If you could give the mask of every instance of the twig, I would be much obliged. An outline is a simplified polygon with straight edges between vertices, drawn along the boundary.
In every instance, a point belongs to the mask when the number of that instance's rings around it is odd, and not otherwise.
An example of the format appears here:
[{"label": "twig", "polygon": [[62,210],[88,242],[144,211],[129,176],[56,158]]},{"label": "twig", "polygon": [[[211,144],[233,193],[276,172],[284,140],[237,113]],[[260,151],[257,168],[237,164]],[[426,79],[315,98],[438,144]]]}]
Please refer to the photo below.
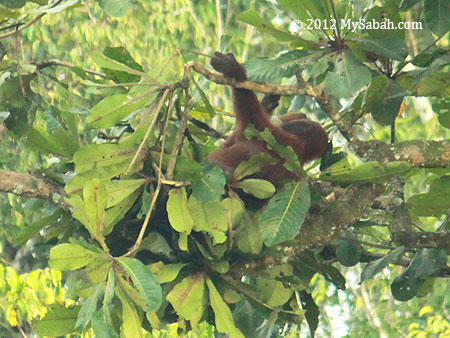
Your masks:
[{"label": "twig", "polygon": [[166,97],[169,92],[169,89],[166,89],[163,94],[161,98],[152,121],[151,122],[144,137],[139,146],[130,164],[125,172],[125,176],[128,175],[131,169],[136,162],[138,156],[142,150],[147,141],[151,131],[158,117],[163,104],[164,104],[165,100]]},{"label": "twig", "polygon": [[[178,129],[174,142],[174,144],[169,161],[166,173],[167,178],[172,181],[173,177],[173,173],[176,162],[177,155],[182,145],[183,138],[187,124],[188,116],[190,111],[193,106],[191,98],[189,94],[188,87],[185,87],[186,103],[182,114],[181,123]],[[184,80],[188,81],[192,76],[192,74],[189,67],[185,67],[185,71]]]},{"label": "twig", "polygon": [[[38,70],[40,70],[47,67],[55,65],[56,66],[60,66],[69,68],[73,68],[77,66],[74,65],[69,63],[54,59],[49,60],[38,63],[35,63],[35,67],[36,66]],[[85,68],[81,68],[84,72],[97,76],[104,78],[107,78],[107,76],[101,73]]]},{"label": "twig", "polygon": [[[159,161],[159,165],[157,169],[158,179],[157,186],[153,195],[152,199],[151,204],[145,218],[139,234],[137,240],[133,246],[127,253],[122,256],[124,257],[133,256],[139,248],[141,244],[147,227],[149,222],[150,217],[154,208],[161,189],[162,183],[162,170],[163,156],[164,152],[167,128],[169,120],[169,109],[166,115],[166,120],[165,120],[163,136]],[[167,94],[168,90],[166,90],[161,101],[162,103]],[[172,101],[172,95],[169,100]]]},{"label": "twig", "polygon": [[[32,20],[26,24],[23,25],[19,28],[17,28],[13,31],[0,35],[0,39],[2,39],[13,35],[25,29],[33,24],[39,20],[45,15],[48,13],[42,13]],[[62,0],[58,0],[55,4],[53,4],[50,8],[56,7],[58,4],[62,2]]]}]

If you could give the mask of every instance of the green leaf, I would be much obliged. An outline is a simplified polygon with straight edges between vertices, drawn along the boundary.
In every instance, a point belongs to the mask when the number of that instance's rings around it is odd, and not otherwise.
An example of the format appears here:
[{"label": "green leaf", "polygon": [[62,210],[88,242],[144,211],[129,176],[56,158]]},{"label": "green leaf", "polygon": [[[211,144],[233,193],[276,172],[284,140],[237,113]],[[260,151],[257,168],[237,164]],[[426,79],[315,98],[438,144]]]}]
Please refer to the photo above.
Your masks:
[{"label": "green leaf", "polygon": [[274,185],[270,182],[265,180],[259,179],[247,179],[242,181],[235,184],[235,187],[241,189],[245,192],[254,196],[260,199],[264,199],[269,198],[273,196],[276,190]]},{"label": "green leaf", "polygon": [[345,51],[337,56],[335,63],[335,71],[327,73],[324,88],[328,94],[338,97],[345,97],[347,98],[355,96],[362,88],[370,83],[371,79],[371,74],[370,70],[359,62],[350,51]]},{"label": "green leaf", "polygon": [[183,156],[179,156],[176,158],[176,162],[174,170],[174,180],[197,180],[201,178],[202,174],[202,169],[201,164],[191,159],[187,158]]},{"label": "green leaf", "polygon": [[88,325],[92,318],[92,317],[97,310],[97,305],[100,297],[101,297],[104,285],[104,283],[99,283],[95,288],[92,294],[84,301],[82,306],[79,312],[77,321],[75,327],[79,329],[84,329]]},{"label": "green leaf", "polygon": [[204,312],[207,300],[205,291],[204,274],[198,272],[197,274],[188,276],[179,283],[170,291],[166,297],[167,301],[172,305],[178,315],[182,318],[190,321],[192,326],[196,327]]},{"label": "green leaf", "polygon": [[207,165],[204,167],[203,174],[201,178],[192,182],[192,187],[193,195],[198,201],[202,202],[215,201],[219,200],[223,192],[226,181],[225,177],[221,168],[215,166]]},{"label": "green leaf", "polygon": [[405,251],[405,247],[401,247],[397,248],[378,260],[368,263],[364,269],[361,274],[361,279],[360,283],[366,280],[371,278],[381,271],[386,267],[399,261],[402,256],[404,255]]},{"label": "green leaf", "polygon": [[227,209],[224,208],[220,202],[216,201],[202,203],[196,200],[194,196],[190,196],[188,203],[188,207],[191,215],[195,221],[193,229],[196,231],[205,231],[209,233],[213,236],[215,244],[225,242],[226,238],[225,233],[228,229],[228,224]]},{"label": "green leaf", "polygon": [[148,250],[153,253],[165,255],[166,257],[170,257],[173,253],[172,249],[169,245],[164,237],[164,236],[157,232],[152,232],[148,234],[148,236],[144,238],[142,242],[139,250]]},{"label": "green leaf", "polygon": [[117,338],[119,337],[117,333],[116,333],[112,324],[105,321],[104,318],[103,311],[99,311],[93,314],[91,322],[92,328],[94,332],[96,338]]},{"label": "green leaf", "polygon": [[304,50],[293,50],[276,56],[272,58],[257,58],[248,60],[245,64],[246,71],[249,77],[252,81],[263,82],[278,83],[283,78],[290,78],[300,66],[303,60],[301,60],[309,55],[308,51]]},{"label": "green leaf", "polygon": [[[103,301],[102,314],[103,320],[106,325],[110,325],[112,323],[111,319],[110,306],[112,303],[114,296],[114,291],[116,284],[114,270],[112,266],[113,265],[110,265],[105,289]],[[93,326],[95,325],[93,319]],[[94,330],[95,332],[95,328],[94,326]]]},{"label": "green leaf", "polygon": [[[287,147],[278,143],[273,135],[271,131],[267,128],[261,132],[257,132],[257,136],[258,135],[265,141],[268,146],[268,149],[274,150],[278,154],[285,160],[283,166],[288,170],[298,175],[302,175],[302,167],[300,163],[299,159],[292,147]],[[247,127],[246,134],[248,130],[250,135],[254,132],[248,129]]]},{"label": "green leaf", "polygon": [[[122,71],[131,74],[139,76],[146,76],[146,74],[140,71],[134,69],[113,59],[110,58],[99,52],[94,52],[91,56],[95,63],[104,68],[106,68],[117,71]],[[111,3],[113,2],[111,1],[107,1]]]},{"label": "green leaf", "polygon": [[394,81],[389,79],[385,75],[380,75],[372,80],[372,82],[368,88],[363,109],[366,113],[371,113],[375,120],[382,125],[388,125],[392,124],[398,115],[404,96],[408,94],[407,92]]},{"label": "green leaf", "polygon": [[[121,46],[116,47],[106,47],[103,53],[105,56],[138,71],[142,72],[144,71],[143,67],[136,62],[128,51],[128,50]],[[126,72],[120,71],[116,71],[112,70],[105,68],[107,69],[103,69],[104,73],[115,81],[121,83],[135,83],[139,81],[141,77],[137,75],[133,75]]]},{"label": "green leaf", "polygon": [[262,166],[266,164],[275,164],[277,160],[273,158],[273,157],[266,153],[258,153],[250,157],[249,161],[244,161],[239,164],[235,170],[233,174],[236,180],[239,180],[245,177],[253,174],[257,172],[261,171]]},{"label": "green leaf", "polygon": [[152,270],[152,266],[150,268],[156,276],[157,279],[160,284],[167,283],[172,281],[176,278],[183,267],[187,266],[187,264],[183,263],[176,263],[172,264],[165,264],[159,269]]},{"label": "green leaf", "polygon": [[311,337],[314,337],[316,331],[318,326],[320,310],[310,293],[308,293],[305,291],[300,291],[300,297],[302,309],[306,310],[305,315],[310,331]]},{"label": "green leaf", "polygon": [[34,126],[36,127],[30,129],[27,134],[27,142],[29,146],[42,152],[47,153],[53,154],[57,154],[68,157],[72,157],[74,153],[78,148],[78,140],[72,134],[65,130],[61,128],[54,130],[52,134],[48,133],[44,128],[39,126]]},{"label": "green leaf", "polygon": [[[386,165],[385,166],[375,161],[370,161],[353,168],[337,168],[336,171],[334,165],[321,174],[319,180],[343,183],[381,183],[391,177],[407,174],[411,169],[411,165],[407,162],[399,161],[391,162]],[[336,165],[340,165],[339,161]]]},{"label": "green leaf", "polygon": [[278,192],[275,196],[271,198],[266,208],[259,217],[259,226],[264,243],[269,247],[294,238],[299,232],[310,206],[310,194],[308,182],[291,182],[285,186],[285,190]]},{"label": "green leaf", "polygon": [[215,110],[209,101],[208,97],[207,96],[194,79],[193,81],[195,86],[201,97],[207,112],[209,113],[209,117],[211,118],[214,117],[216,113]]},{"label": "green leaf", "polygon": [[32,325],[32,329],[33,333],[43,336],[55,337],[58,336],[64,336],[71,333],[75,330],[75,325],[80,308],[79,306],[74,306],[70,308],[66,308],[58,303],[56,303],[51,305],[45,317],[39,320],[33,321]]},{"label": "green leaf", "polygon": [[91,110],[86,119],[86,121],[91,128],[109,128],[114,126],[120,121],[138,109],[147,104],[149,99],[146,95],[134,96],[127,94],[117,94],[105,98],[98,102]]},{"label": "green leaf", "polygon": [[448,0],[424,0],[424,6],[425,10],[424,12],[426,25],[430,28],[432,32],[439,36],[443,35],[450,30],[450,8]]},{"label": "green leaf", "polygon": [[101,257],[96,253],[88,250],[79,245],[75,244],[64,243],[51,248],[50,253],[49,266],[54,269],[62,271],[67,270],[75,270],[83,267],[94,261],[95,259],[99,259]]},{"label": "green leaf", "polygon": [[415,195],[408,199],[407,203],[410,210],[417,216],[433,216],[438,217],[449,213],[450,207],[450,175],[445,175],[435,180],[431,185],[429,192]]},{"label": "green leaf", "polygon": [[358,46],[369,52],[372,52],[380,56],[386,57],[386,58],[398,61],[404,61],[408,54],[408,49],[406,44],[403,39],[397,36],[392,35],[380,37],[363,38],[357,39]]},{"label": "green leaf", "polygon": [[10,8],[16,9],[21,8],[25,5],[26,1],[27,0],[0,0],[0,4],[4,5],[5,7]]},{"label": "green leaf", "polygon": [[83,189],[83,195],[85,207],[86,215],[89,223],[86,227],[94,238],[98,240],[103,240],[105,227],[106,223],[105,211],[108,199],[108,196],[104,184],[101,180],[97,179],[93,179],[86,183]]},{"label": "green leaf", "polygon": [[129,163],[137,150],[133,148],[127,148],[114,144],[90,144],[79,148],[75,153],[73,158],[76,173],[81,173],[92,169],[101,170],[105,167],[122,164],[124,162]]},{"label": "green leaf", "polygon": [[416,87],[418,96],[431,96],[442,97],[444,98],[450,96],[450,72],[447,70],[442,70],[431,73],[430,75],[426,76],[420,80]]},{"label": "green leaf", "polygon": [[100,7],[106,12],[106,14],[112,17],[122,17],[126,15],[131,11],[133,6],[133,2],[130,0],[99,0],[98,2]]},{"label": "green leaf", "polygon": [[421,249],[415,254],[408,267],[406,272],[415,278],[426,279],[432,275],[436,272],[445,267],[447,262],[447,255],[445,249],[429,248],[424,248],[426,249]]},{"label": "green leaf", "polygon": [[250,225],[246,224],[245,228],[241,231],[236,234],[236,243],[239,250],[244,253],[251,254],[257,254],[261,251],[263,244],[263,240],[260,233],[259,228],[252,224]]},{"label": "green leaf", "polygon": [[396,300],[403,301],[407,301],[413,298],[417,293],[425,282],[423,279],[415,278],[405,273],[400,276],[396,278],[393,282],[391,286],[391,291],[393,296]]},{"label": "green leaf", "polygon": [[167,204],[167,210],[169,221],[171,225],[176,231],[181,232],[185,232],[190,233],[194,224],[191,214],[188,207],[187,194],[185,188],[177,188],[170,190],[168,199]]},{"label": "green leaf", "polygon": [[285,287],[282,282],[272,279],[258,277],[256,281],[257,292],[258,292],[261,300],[266,304],[272,307],[276,307],[284,305],[291,298],[293,294],[293,290],[289,287]]},{"label": "green leaf", "polygon": [[142,326],[142,321],[131,299],[126,295],[119,286],[116,290],[116,294],[121,301],[122,305],[122,317],[121,317],[123,321],[120,329],[121,331],[120,337],[144,338],[144,334]]},{"label": "green leaf", "polygon": [[144,302],[144,311],[153,312],[158,310],[162,301],[162,292],[161,288],[152,272],[142,263],[139,260],[126,257],[122,257],[118,259],[128,277],[130,277],[136,290],[138,291],[141,298]]},{"label": "green leaf", "polygon": [[219,332],[227,334],[231,338],[245,338],[243,334],[236,327],[233,321],[232,313],[229,308],[223,300],[216,288],[212,282],[208,277],[206,281],[209,291],[209,297],[212,308],[214,312],[215,322],[215,327]]},{"label": "green leaf", "polygon": [[360,261],[361,257],[361,249],[358,243],[350,241],[344,240],[340,240],[336,250],[336,257],[339,262],[346,267],[350,267],[356,265]]},{"label": "green leaf", "polygon": [[306,40],[298,36],[293,35],[288,32],[282,31],[273,27],[273,25],[269,22],[264,21],[256,11],[250,10],[242,12],[235,18],[238,20],[244,22],[257,28],[259,32],[263,33],[267,33],[271,35],[276,39],[281,42],[290,42],[291,46],[300,47],[310,48],[317,47],[317,44],[314,42]]},{"label": "green leaf", "polygon": [[14,247],[25,244],[27,241],[38,233],[45,227],[57,221],[63,214],[63,209],[57,208],[54,213],[35,222],[31,225],[20,228],[20,230],[18,234],[14,236],[13,243]]},{"label": "green leaf", "polygon": [[129,180],[116,180],[110,181],[105,183],[105,187],[107,194],[108,198],[108,202],[105,208],[109,208],[118,204],[125,199],[134,192],[147,182],[145,179],[131,179]]},{"label": "green leaf", "polygon": [[445,127],[449,129],[450,129],[450,98],[440,100],[432,105],[433,109],[433,111],[439,114],[438,119],[440,124]]},{"label": "green leaf", "polygon": [[118,204],[107,210],[104,218],[105,222],[105,227],[104,236],[110,234],[113,229],[114,225],[115,225],[121,220],[122,220],[125,215],[130,209],[133,205],[136,200],[140,195],[140,191],[137,190],[118,203]]}]

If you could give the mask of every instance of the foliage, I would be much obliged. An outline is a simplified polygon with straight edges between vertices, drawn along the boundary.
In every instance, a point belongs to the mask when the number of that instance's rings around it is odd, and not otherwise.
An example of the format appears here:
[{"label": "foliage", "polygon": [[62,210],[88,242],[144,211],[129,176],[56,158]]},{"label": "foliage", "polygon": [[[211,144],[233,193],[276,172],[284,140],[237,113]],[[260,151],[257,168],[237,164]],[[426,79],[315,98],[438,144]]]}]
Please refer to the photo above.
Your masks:
[{"label": "foliage", "polygon": [[[14,269],[8,269],[7,284],[1,286],[2,296],[10,292],[22,304],[6,309],[5,318],[11,325],[41,335],[54,336],[74,333],[113,337],[165,336],[164,328],[213,336],[213,330],[231,337],[292,335],[306,321],[311,337],[318,330],[319,313],[325,313],[319,275],[336,289],[345,289],[349,276],[339,268],[365,264],[358,273],[364,286],[392,265],[406,266],[403,270],[393,269],[387,283],[397,301],[414,301],[433,292],[436,278],[448,276],[448,247],[423,246],[401,238],[394,227],[398,218],[423,227],[426,233],[439,234],[449,230],[449,167],[428,167],[417,158],[398,161],[399,155],[382,162],[370,158],[371,154],[343,152],[342,144],[370,137],[368,132],[350,128],[362,124],[381,140],[407,141],[414,127],[420,137],[438,140],[449,137],[449,69],[448,34],[450,14],[444,0],[398,1],[278,1],[279,8],[266,4],[257,11],[238,4],[218,19],[227,21],[232,37],[220,31],[222,48],[225,43],[244,55],[249,47],[234,19],[257,28],[259,41],[253,51],[283,51],[272,58],[251,59],[246,66],[252,80],[286,84],[307,82],[314,89],[292,98],[283,98],[280,110],[296,109],[328,124],[328,131],[336,136],[319,169],[317,161],[305,169],[304,180],[287,183],[281,190],[251,175],[272,159],[256,156],[238,166],[235,183],[220,168],[207,164],[207,155],[217,148],[210,125],[228,121],[222,108],[206,94],[213,88],[202,76],[194,74],[195,66],[186,66],[200,45],[209,52],[218,41],[203,32],[214,31],[215,7],[169,0],[169,9],[159,2],[101,1],[83,6],[77,1],[0,1],[0,14],[19,30],[28,14],[44,13],[41,29],[34,27],[12,34],[2,56],[0,80],[0,109],[9,142],[32,151],[26,169],[32,164],[51,186],[64,186],[66,206],[34,200],[26,208],[12,195],[7,196],[16,214],[1,210],[15,226],[4,226],[6,240],[17,248],[28,243],[42,262],[47,252],[51,269],[64,271],[67,297],[75,301],[63,303],[60,278],[52,278],[53,270],[44,270],[44,281],[31,274],[21,282]],[[362,187],[381,187],[383,192],[364,210],[347,210],[336,203],[354,199],[350,192]],[[286,170],[304,174],[294,153],[278,145],[271,133],[248,130],[247,136],[260,138],[285,159]],[[415,97],[430,97],[433,128],[428,136],[413,107]],[[415,21],[425,25],[420,31],[364,28],[361,19],[374,25]],[[70,20],[57,19],[59,29],[73,31],[74,36],[52,40],[50,25],[61,11]],[[24,284],[36,291],[51,278],[56,291],[30,297]],[[349,219],[338,227],[315,230],[313,220],[330,222]],[[436,324],[444,334],[448,325],[438,313],[429,317],[429,327]],[[18,53],[19,32],[32,52],[22,59]],[[181,12],[195,20],[155,20]],[[410,335],[420,336],[421,325],[410,324]],[[123,23],[126,34],[115,37],[116,27]],[[102,28],[95,31],[86,28],[97,19]],[[57,55],[75,64],[52,60]],[[87,49],[71,48],[76,40]],[[153,47],[139,49],[138,41]],[[22,210],[28,222],[19,222]],[[146,13],[154,15],[142,25]],[[13,193],[21,194],[20,181]],[[261,36],[272,36],[272,40],[261,41]],[[55,300],[41,303],[50,294]],[[346,26],[342,23],[362,23],[356,26]],[[397,187],[398,178],[407,182]],[[309,183],[314,180],[325,189]],[[41,37],[51,35],[43,44]]]}]

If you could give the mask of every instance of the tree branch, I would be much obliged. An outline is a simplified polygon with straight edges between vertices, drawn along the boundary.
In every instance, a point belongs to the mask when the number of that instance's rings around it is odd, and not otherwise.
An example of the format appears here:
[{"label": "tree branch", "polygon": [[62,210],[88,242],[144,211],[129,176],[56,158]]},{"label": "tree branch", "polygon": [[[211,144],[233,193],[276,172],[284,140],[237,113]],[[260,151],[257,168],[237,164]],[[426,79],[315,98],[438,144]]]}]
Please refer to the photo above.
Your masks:
[{"label": "tree branch", "polygon": [[8,170],[0,169],[0,191],[14,194],[30,198],[37,198],[46,200],[61,207],[66,210],[70,210],[70,205],[66,203],[64,199],[66,195],[63,186],[56,185],[48,180],[44,177],[40,177],[30,174],[18,173]]},{"label": "tree branch", "polygon": [[379,140],[372,140],[370,141],[358,141],[354,142],[356,151],[359,156],[367,160],[375,160],[384,163],[395,161],[405,161],[410,162],[413,167],[422,168],[441,168],[450,166],[450,140],[435,141],[417,140],[413,140],[396,143],[392,145],[387,144]]},{"label": "tree branch", "polygon": [[344,194],[333,201],[325,201],[320,204],[320,213],[310,214],[300,230],[293,253],[295,257],[300,252],[308,248],[321,246],[329,244],[337,238],[354,223],[364,216],[369,210],[372,205],[375,198],[386,189],[383,185],[368,185],[354,185],[347,190]]}]

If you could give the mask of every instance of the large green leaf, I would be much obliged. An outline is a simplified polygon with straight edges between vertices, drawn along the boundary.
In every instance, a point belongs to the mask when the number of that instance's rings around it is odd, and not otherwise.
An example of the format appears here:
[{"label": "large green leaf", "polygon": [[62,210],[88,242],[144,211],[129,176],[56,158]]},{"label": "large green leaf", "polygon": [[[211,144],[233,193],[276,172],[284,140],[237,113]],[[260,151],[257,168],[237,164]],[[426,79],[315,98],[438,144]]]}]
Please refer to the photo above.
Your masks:
[{"label": "large green leaf", "polygon": [[350,51],[346,50],[338,55],[335,61],[335,71],[327,73],[324,90],[329,94],[338,97],[343,97],[347,98],[355,96],[362,88],[370,83],[371,79],[371,74],[370,70],[359,62]]},{"label": "large green leaf", "polygon": [[407,273],[416,278],[426,279],[431,276],[436,272],[446,267],[447,259],[447,254],[444,249],[430,248],[424,248],[426,249],[421,249],[415,254],[408,267],[406,271]]},{"label": "large green leaf", "polygon": [[442,97],[444,98],[450,96],[450,72],[447,70],[440,70],[434,72],[423,78],[420,81],[417,85],[417,96],[431,96]]},{"label": "large green leaf", "polygon": [[87,265],[100,257],[97,253],[88,250],[79,245],[75,244],[64,243],[53,247],[50,252],[49,266],[54,269],[62,271],[67,270],[74,270],[79,269]]},{"label": "large green leaf", "polygon": [[201,318],[205,309],[207,300],[206,296],[205,287],[204,274],[199,273],[197,274],[188,276],[179,283],[167,294],[166,299],[172,306],[180,317],[191,322],[191,324],[194,328],[197,325]]},{"label": "large green leaf", "polygon": [[64,336],[71,333],[75,330],[75,325],[80,308],[79,306],[74,306],[70,308],[66,308],[58,303],[54,303],[56,304],[51,305],[45,317],[39,320],[33,321],[32,328],[34,333],[44,336],[55,337]]},{"label": "large green leaf", "polygon": [[122,201],[138,189],[144,184],[146,183],[146,179],[131,179],[129,180],[113,180],[105,183],[105,188],[107,193],[108,199],[107,203],[106,208],[109,208],[116,205]]},{"label": "large green leaf", "polygon": [[56,154],[68,157],[72,157],[74,153],[79,147],[77,138],[67,131],[61,128],[59,128],[50,133],[41,126],[36,126],[30,129],[27,134],[27,141],[29,145],[33,148],[37,149],[42,152],[47,153]]},{"label": "large green leaf", "polygon": [[83,303],[81,308],[79,312],[77,321],[75,325],[78,329],[84,329],[88,325],[92,318],[92,317],[97,310],[97,305],[103,291],[104,283],[99,283],[95,288],[93,292]]},{"label": "large green leaf", "polygon": [[266,22],[258,13],[252,10],[248,10],[241,13],[237,16],[237,20],[244,22],[251,25],[255,27],[262,33],[267,33],[271,35],[276,39],[281,42],[290,42],[292,46],[300,47],[312,48],[317,46],[316,42],[309,41],[288,32],[282,31],[274,27],[270,22]]},{"label": "large green leaf", "polygon": [[225,177],[221,168],[207,164],[209,165],[204,165],[203,174],[200,179],[194,180],[192,183],[192,187],[193,195],[199,202],[215,201],[219,200],[223,192],[226,181]]},{"label": "large green leaf", "polygon": [[186,266],[188,264],[184,263],[164,264],[162,262],[158,262],[149,266],[150,270],[154,273],[157,278],[159,283],[161,284],[170,282],[174,280],[178,275],[182,268]]},{"label": "large green leaf", "polygon": [[448,0],[424,0],[425,13],[425,21],[430,30],[438,36],[440,36],[444,34],[450,30],[450,8]]},{"label": "large green leaf", "polygon": [[407,204],[412,213],[418,216],[433,216],[438,217],[449,213],[450,209],[450,175],[446,175],[435,180],[431,185],[429,192],[415,195],[408,199]]},{"label": "large green leaf", "polygon": [[121,319],[123,320],[122,324],[120,328],[121,334],[120,336],[123,337],[144,338],[144,332],[142,326],[142,320],[139,315],[137,310],[133,302],[121,288],[117,287],[115,291],[122,304],[122,315]]},{"label": "large green leaf", "polygon": [[290,299],[293,294],[293,289],[289,287],[285,287],[282,282],[272,279],[262,277],[258,277],[256,281],[256,287],[259,294],[261,300],[266,304],[272,307],[276,307],[284,305]]},{"label": "large green leaf", "polygon": [[227,210],[220,202],[216,201],[201,203],[194,196],[190,196],[188,203],[188,207],[193,220],[195,220],[193,229],[196,231],[206,231],[212,235],[215,243],[221,243],[225,242],[226,238],[225,232],[228,230],[228,223]]},{"label": "large green leaf", "polygon": [[371,113],[375,120],[382,125],[388,125],[392,124],[398,115],[404,96],[408,94],[407,92],[394,81],[383,75],[380,75],[372,80],[372,82],[368,88],[363,109],[366,113]]},{"label": "large green leaf", "polygon": [[107,97],[97,103],[91,110],[86,119],[86,121],[90,127],[97,128],[109,128],[114,126],[120,121],[138,109],[147,104],[149,99],[146,95],[134,96],[127,94],[119,94]]},{"label": "large green leaf", "polygon": [[85,225],[93,237],[97,239],[103,239],[105,227],[105,211],[108,200],[108,196],[105,188],[105,184],[101,180],[97,179],[93,179],[86,183],[83,189],[83,196],[85,207],[86,215],[89,223]]},{"label": "large green leaf", "polygon": [[116,144],[91,144],[81,147],[74,155],[73,160],[75,164],[75,171],[79,173],[96,168],[97,171],[101,167],[105,167],[119,164],[125,161],[131,161],[137,149],[123,147]]},{"label": "large green leaf", "polygon": [[391,264],[394,264],[398,262],[400,258],[404,255],[405,251],[405,247],[401,247],[397,248],[392,251],[388,254],[381,258],[375,261],[368,263],[365,267],[361,274],[361,283],[366,280],[371,278],[383,270],[383,269]]},{"label": "large green leaf", "polygon": [[250,79],[254,81],[275,83],[279,83],[283,77],[292,77],[296,69],[298,69],[300,64],[301,64],[300,59],[307,60],[308,52],[305,50],[294,50],[276,56],[272,58],[257,58],[248,60],[245,64],[246,71]]},{"label": "large green leaf", "polygon": [[144,311],[153,312],[158,310],[162,301],[162,291],[160,285],[151,271],[142,263],[136,259],[126,257],[122,257],[118,259],[127,276],[130,277],[136,290],[138,291],[141,298],[144,302]]},{"label": "large green leaf", "polygon": [[127,15],[130,10],[131,12],[131,10],[133,6],[133,2],[130,0],[98,0],[99,4],[102,9],[110,16],[115,17],[121,17]]},{"label": "large green leaf", "polygon": [[[106,47],[103,53],[105,56],[138,71],[143,72],[144,70],[142,66],[137,63],[128,51],[128,50],[121,46],[116,47]],[[111,70],[107,68],[103,68],[104,73],[115,81],[121,83],[135,83],[139,81],[141,77],[137,75],[132,74],[122,71]]]},{"label": "large green leaf", "polygon": [[114,226],[121,220],[122,220],[125,215],[132,206],[140,194],[140,191],[136,191],[131,194],[121,201],[116,205],[106,210],[105,219],[105,227],[104,236],[108,235],[112,230]]},{"label": "large green leaf", "polygon": [[234,324],[232,314],[229,308],[222,298],[221,296],[212,282],[208,277],[206,281],[208,287],[211,306],[214,312],[215,322],[215,326],[218,331],[222,333],[226,333],[230,338],[244,338],[244,335],[240,331]]},{"label": "large green leaf", "polygon": [[390,35],[392,36],[379,37],[365,38],[361,38],[357,40],[359,46],[365,50],[390,59],[400,61],[404,61],[408,53],[407,45],[402,39],[396,36]]},{"label": "large green leaf", "polygon": [[181,232],[185,232],[190,233],[194,224],[188,205],[187,194],[185,188],[174,188],[169,193],[169,197],[167,203],[167,210],[169,221],[171,225],[176,231]]},{"label": "large green leaf", "polygon": [[16,247],[24,244],[31,238],[41,231],[45,227],[57,221],[63,214],[62,209],[57,209],[50,215],[42,218],[38,220],[31,225],[20,228],[19,233],[14,236],[13,245]]},{"label": "large green leaf", "polygon": [[285,186],[284,191],[278,192],[275,196],[271,198],[266,208],[261,214],[259,218],[259,226],[264,243],[269,247],[294,238],[299,232],[310,206],[310,194],[308,182],[291,182]]},{"label": "large green leaf", "polygon": [[241,189],[245,192],[254,196],[260,199],[264,199],[269,198],[273,196],[276,190],[274,185],[268,181],[259,179],[248,179],[235,183],[235,187]]}]

